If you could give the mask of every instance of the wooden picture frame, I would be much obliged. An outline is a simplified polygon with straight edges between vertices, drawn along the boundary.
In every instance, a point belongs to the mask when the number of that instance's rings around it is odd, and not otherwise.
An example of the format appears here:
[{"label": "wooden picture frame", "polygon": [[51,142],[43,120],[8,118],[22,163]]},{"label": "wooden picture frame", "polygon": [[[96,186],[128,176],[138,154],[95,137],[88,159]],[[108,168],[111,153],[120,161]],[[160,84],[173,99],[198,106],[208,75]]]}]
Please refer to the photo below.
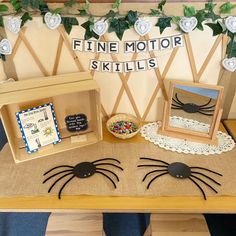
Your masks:
[{"label": "wooden picture frame", "polygon": [[[102,138],[101,102],[100,101],[100,88],[89,72],[81,72],[76,73],[30,79],[2,84],[0,91],[0,113],[2,121],[13,157],[16,163],[31,160],[36,158],[43,157],[92,144],[99,142]],[[54,107],[57,123],[61,138],[61,142],[54,145],[53,144],[42,147],[36,152],[28,154],[26,150],[25,145],[15,114],[20,111],[47,103],[52,103]],[[88,129],[79,133],[69,132],[66,128],[65,117],[72,114],[85,113],[88,119]]]},{"label": "wooden picture frame", "polygon": [[[157,131],[159,132],[158,133],[169,136],[177,138],[187,139],[187,140],[216,145],[217,143],[216,135],[219,128],[221,118],[223,110],[222,107],[221,103],[223,96],[223,89],[225,89],[221,86],[198,83],[178,81],[170,81],[168,101],[165,101],[163,114],[162,125],[161,129]],[[198,132],[193,130],[186,129],[175,127],[170,126],[169,123],[171,112],[171,108],[173,96],[175,85],[186,86],[196,88],[198,88],[214,90],[218,91],[218,94],[215,106],[215,109],[212,118],[209,130],[209,133]]]}]

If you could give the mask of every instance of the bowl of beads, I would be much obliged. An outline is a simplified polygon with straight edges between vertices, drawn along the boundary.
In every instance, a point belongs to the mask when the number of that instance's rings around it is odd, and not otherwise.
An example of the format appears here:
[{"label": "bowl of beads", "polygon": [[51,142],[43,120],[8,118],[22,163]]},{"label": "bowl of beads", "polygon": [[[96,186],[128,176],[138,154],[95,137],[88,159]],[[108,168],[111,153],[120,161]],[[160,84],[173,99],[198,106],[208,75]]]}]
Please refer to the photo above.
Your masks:
[{"label": "bowl of beads", "polygon": [[131,138],[137,134],[139,132],[141,125],[139,121],[135,116],[128,114],[117,114],[110,118],[107,122],[107,127],[108,131],[116,137],[122,139],[126,139]]}]

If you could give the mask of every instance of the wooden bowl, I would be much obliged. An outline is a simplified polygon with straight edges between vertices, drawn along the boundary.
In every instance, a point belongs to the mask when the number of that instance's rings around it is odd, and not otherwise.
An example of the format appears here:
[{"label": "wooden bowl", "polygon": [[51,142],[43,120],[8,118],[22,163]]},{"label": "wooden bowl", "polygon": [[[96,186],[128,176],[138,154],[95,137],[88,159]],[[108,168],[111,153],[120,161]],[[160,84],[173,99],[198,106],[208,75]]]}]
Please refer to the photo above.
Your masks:
[{"label": "wooden bowl", "polygon": [[[106,124],[108,131],[116,137],[122,139],[128,139],[133,137],[140,131],[141,125],[138,119],[134,116],[129,114],[124,114],[123,113],[115,115],[108,120]],[[120,134],[113,132],[110,130],[110,126],[117,121],[127,121],[132,122],[138,127],[137,131],[133,132],[134,133],[124,134]]]}]

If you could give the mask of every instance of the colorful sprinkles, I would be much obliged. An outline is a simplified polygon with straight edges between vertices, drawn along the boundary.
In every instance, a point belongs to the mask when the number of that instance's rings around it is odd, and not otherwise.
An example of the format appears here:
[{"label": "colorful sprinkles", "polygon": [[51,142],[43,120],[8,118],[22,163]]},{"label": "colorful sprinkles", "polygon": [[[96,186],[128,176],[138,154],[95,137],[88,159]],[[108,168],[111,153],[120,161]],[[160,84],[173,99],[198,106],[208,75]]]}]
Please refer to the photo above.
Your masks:
[{"label": "colorful sprinkles", "polygon": [[138,130],[138,126],[134,123],[130,121],[121,121],[123,120],[115,122],[110,125],[110,131],[111,131],[118,134],[128,134],[136,132]]}]

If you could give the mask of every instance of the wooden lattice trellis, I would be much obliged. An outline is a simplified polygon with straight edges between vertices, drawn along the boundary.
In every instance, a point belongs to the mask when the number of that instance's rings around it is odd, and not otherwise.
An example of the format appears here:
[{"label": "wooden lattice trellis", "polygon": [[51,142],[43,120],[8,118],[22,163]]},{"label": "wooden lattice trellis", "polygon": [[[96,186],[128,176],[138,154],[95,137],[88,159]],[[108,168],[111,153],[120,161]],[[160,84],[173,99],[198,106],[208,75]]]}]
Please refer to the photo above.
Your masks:
[{"label": "wooden lattice trellis", "polygon": [[[139,111],[139,110],[128,84],[128,81],[132,72],[124,73],[118,73],[119,78],[121,82],[121,86],[120,88],[111,113],[112,114],[116,113],[124,92],[126,93],[133,109],[137,117],[142,121],[146,119],[155,100],[158,94],[161,90],[164,99],[167,99],[167,93],[164,86],[164,81],[171,66],[178,52],[179,48],[177,47],[172,50],[172,51],[162,73],[158,67],[154,70],[157,81],[157,84],[150,98],[146,108],[142,116]],[[199,82],[210,61],[216,50],[221,42],[221,57],[224,58],[226,50],[227,40],[227,36],[219,35],[216,39],[206,58],[201,66],[199,71],[197,71],[190,38],[189,38],[188,34],[184,34],[184,39],[186,47],[189,62],[191,67],[192,77],[194,82]],[[75,51],[72,50],[70,41],[62,25],[58,29],[59,35],[57,49],[53,66],[52,75],[56,75],[58,70],[63,44],[65,44],[67,49],[74,61],[79,71],[86,71]],[[12,58],[14,58],[21,43],[23,42],[28,50],[39,69],[44,76],[49,76],[50,74],[46,69],[35,51],[25,36],[26,28],[24,27],[19,33],[18,37],[13,48]],[[109,117],[109,115],[102,104],[102,112],[104,117]],[[118,61],[118,57],[114,54],[110,54],[112,61]],[[108,35],[103,35],[100,40],[103,41],[109,41]],[[138,56],[138,53],[133,53],[131,60],[132,61],[136,60]],[[140,37],[139,40],[149,40],[149,35],[145,35],[147,36]],[[149,52],[150,57],[156,57],[156,55],[153,51]],[[100,56],[100,53],[95,53],[95,59],[98,60]],[[91,73],[93,76],[97,72],[93,71]]]}]

